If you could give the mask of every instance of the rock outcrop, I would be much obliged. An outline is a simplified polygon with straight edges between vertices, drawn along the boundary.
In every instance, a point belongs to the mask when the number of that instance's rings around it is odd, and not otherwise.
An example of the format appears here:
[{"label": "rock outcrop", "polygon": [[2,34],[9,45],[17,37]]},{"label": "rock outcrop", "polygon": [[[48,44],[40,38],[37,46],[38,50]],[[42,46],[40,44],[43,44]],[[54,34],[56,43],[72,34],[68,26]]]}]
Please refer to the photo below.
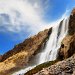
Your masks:
[{"label": "rock outcrop", "polygon": [[58,55],[60,56],[57,56],[61,59],[65,59],[71,56],[75,53],[75,34],[73,35],[68,35],[63,39],[60,50],[59,49],[59,54]]},{"label": "rock outcrop", "polygon": [[44,68],[39,72],[35,74],[32,75],[75,75],[75,53],[74,55],[67,59],[59,62],[54,65],[51,66],[47,68]]},{"label": "rock outcrop", "polygon": [[15,71],[21,68],[23,68],[23,66],[24,66],[29,62],[31,57],[36,55],[37,51],[38,53],[43,46],[44,49],[44,46],[49,37],[50,33],[51,35],[52,29],[52,28],[48,29],[47,29],[38,33],[38,34],[27,39],[22,43],[19,44],[14,47],[14,48],[3,55],[0,61],[1,61],[0,64],[0,75],[9,75],[9,73],[12,73],[10,72]]},{"label": "rock outcrop", "polygon": [[63,58],[67,58],[71,56],[75,53],[75,9],[74,9],[71,14],[73,15],[70,15],[69,21],[68,34],[63,40],[61,46],[60,51],[59,49],[59,54],[58,54],[60,58],[65,59]]}]

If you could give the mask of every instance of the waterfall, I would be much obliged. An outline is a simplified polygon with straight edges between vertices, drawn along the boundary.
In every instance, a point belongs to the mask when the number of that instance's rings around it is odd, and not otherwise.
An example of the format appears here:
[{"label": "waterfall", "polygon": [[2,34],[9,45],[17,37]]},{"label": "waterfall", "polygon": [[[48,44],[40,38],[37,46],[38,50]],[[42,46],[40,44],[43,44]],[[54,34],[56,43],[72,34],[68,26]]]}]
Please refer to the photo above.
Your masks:
[{"label": "waterfall", "polygon": [[66,18],[68,19],[64,19],[63,21],[60,21],[62,22],[52,27],[52,32],[46,45],[46,47],[43,51],[39,53],[34,57],[29,65],[24,69],[20,70],[20,71],[13,74],[11,75],[20,75],[18,74],[23,75],[25,74],[23,73],[25,73],[36,66],[42,63],[49,61],[55,60],[57,58],[59,47],[60,49],[61,43],[63,39],[67,34],[68,30],[68,26],[69,18]]},{"label": "waterfall", "polygon": [[57,57],[58,49],[60,48],[61,44],[61,42],[67,33],[68,29],[68,19],[64,19],[62,23],[58,25],[53,27],[52,32],[51,36],[50,34],[49,40],[46,47],[45,51],[41,53],[40,60],[41,63],[48,61],[51,61],[56,59]]}]

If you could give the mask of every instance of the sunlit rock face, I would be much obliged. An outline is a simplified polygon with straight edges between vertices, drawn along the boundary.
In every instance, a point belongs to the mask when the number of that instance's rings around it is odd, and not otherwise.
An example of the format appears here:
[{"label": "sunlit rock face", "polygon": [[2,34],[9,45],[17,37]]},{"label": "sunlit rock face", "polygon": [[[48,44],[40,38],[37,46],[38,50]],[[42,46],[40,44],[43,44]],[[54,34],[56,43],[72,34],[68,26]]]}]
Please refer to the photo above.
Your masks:
[{"label": "sunlit rock face", "polygon": [[37,51],[33,49],[32,47],[34,46],[34,49],[37,45],[37,48],[40,47],[41,44],[47,40],[44,39],[48,39],[49,36],[51,32],[51,28],[49,29],[47,29],[38,33],[38,34],[27,39],[23,42],[17,45],[11,50],[7,52],[2,56],[2,60],[0,61],[3,61],[12,56],[16,54],[17,53],[24,51],[32,51],[32,48],[34,52],[35,51]]},{"label": "sunlit rock face", "polygon": [[63,40],[61,46],[61,47],[59,51],[59,55],[58,53],[60,59],[64,59],[69,57],[73,55],[75,52],[75,35],[67,35]]},{"label": "sunlit rock face", "polygon": [[75,75],[75,53],[74,55],[67,59],[59,62],[54,65],[51,66],[47,68],[45,68],[42,70],[35,74],[32,75]]},{"label": "sunlit rock face", "polygon": [[49,36],[51,33],[52,29],[50,28],[51,29],[47,29],[38,33],[38,34],[27,39],[23,42],[17,45],[11,50],[4,54],[1,59],[0,66],[0,75],[8,75],[10,73],[11,75],[11,72],[19,70],[21,68],[25,67],[25,65],[27,65],[32,57],[36,55],[43,47],[44,49],[44,46],[49,37]]}]

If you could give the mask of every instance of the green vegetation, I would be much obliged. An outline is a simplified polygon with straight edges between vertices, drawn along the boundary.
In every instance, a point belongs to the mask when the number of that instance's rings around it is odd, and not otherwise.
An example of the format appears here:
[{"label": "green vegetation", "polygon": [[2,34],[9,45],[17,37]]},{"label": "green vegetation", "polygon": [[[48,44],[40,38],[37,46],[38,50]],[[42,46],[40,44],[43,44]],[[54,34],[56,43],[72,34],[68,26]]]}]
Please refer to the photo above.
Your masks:
[{"label": "green vegetation", "polygon": [[46,62],[37,66],[31,70],[24,74],[27,75],[32,75],[36,73],[44,68],[49,67],[49,66],[54,64],[60,60],[54,60],[56,61],[52,61]]}]

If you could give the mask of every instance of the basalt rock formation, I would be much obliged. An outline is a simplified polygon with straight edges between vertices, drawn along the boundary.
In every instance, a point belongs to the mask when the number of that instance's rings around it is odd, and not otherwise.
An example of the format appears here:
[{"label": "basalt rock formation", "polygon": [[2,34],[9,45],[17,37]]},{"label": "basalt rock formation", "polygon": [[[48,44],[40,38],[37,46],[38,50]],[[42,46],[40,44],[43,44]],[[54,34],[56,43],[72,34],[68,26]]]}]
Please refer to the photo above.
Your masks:
[{"label": "basalt rock formation", "polygon": [[23,66],[24,66],[30,61],[30,57],[31,58],[37,54],[40,50],[40,49],[44,48],[45,45],[47,40],[48,40],[50,33],[51,35],[52,28],[48,29],[47,29],[38,33],[38,34],[27,39],[23,42],[15,46],[14,48],[3,55],[2,56],[1,58],[0,56],[0,62],[1,60],[0,65],[0,75],[9,75],[9,73],[13,72],[11,71],[16,71],[18,69],[23,68]]},{"label": "basalt rock formation", "polygon": [[58,57],[58,59],[62,59],[63,60],[56,63],[55,64],[50,66],[46,68],[44,68],[40,71],[37,73],[32,75],[75,75],[75,10],[74,8],[70,16],[69,21],[68,29],[68,33],[64,39],[62,41],[61,46],[59,50]]}]

